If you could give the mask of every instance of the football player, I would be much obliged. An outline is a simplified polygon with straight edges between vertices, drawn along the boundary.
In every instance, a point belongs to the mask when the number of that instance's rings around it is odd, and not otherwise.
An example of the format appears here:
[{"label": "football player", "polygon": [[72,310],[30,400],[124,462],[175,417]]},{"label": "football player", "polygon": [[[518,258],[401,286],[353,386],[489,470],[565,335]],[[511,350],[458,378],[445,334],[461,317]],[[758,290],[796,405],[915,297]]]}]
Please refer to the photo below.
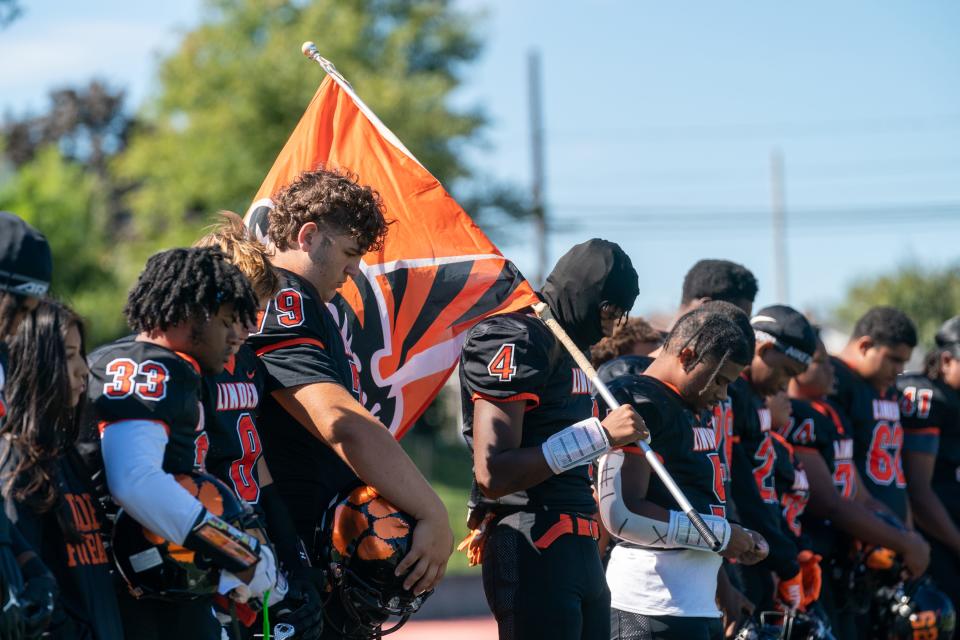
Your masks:
[{"label": "football player", "polygon": [[851,337],[839,356],[832,358],[837,380],[834,393],[829,398],[848,418],[854,443],[854,460],[864,487],[875,500],[871,503],[875,508],[891,512],[902,522],[906,522],[908,509],[905,476],[901,458],[904,435],[900,417],[899,400],[895,384],[917,343],[915,324],[902,312],[890,307],[874,307],[864,314],[855,324]]},{"label": "football player", "polygon": [[930,572],[937,584],[952,599],[955,609],[960,610],[960,392],[960,316],[955,316],[941,326],[935,337],[935,347],[926,355],[923,372],[901,375],[897,381],[904,432],[903,462],[912,513],[917,526],[931,542]]},{"label": "football player", "polygon": [[[553,640],[609,637],[609,596],[597,547],[596,505],[592,492],[589,464],[610,448],[642,439],[647,434],[639,415],[629,406],[618,407],[600,423],[587,377],[543,322],[530,312],[516,312],[486,318],[469,331],[461,354],[460,373],[464,436],[473,454],[474,484],[470,501],[470,526],[484,533],[472,543],[483,546],[481,556],[485,592],[502,640],[548,638]],[[575,246],[557,262],[540,293],[558,322],[578,347],[585,351],[615,328],[638,295],[637,275],[625,253],[614,243],[596,239]]]},{"label": "football player", "polygon": [[[361,479],[387,501],[416,520],[412,549],[397,568],[397,574],[406,576],[404,587],[418,595],[433,588],[442,577],[452,548],[452,533],[443,503],[387,429],[360,403],[359,372],[327,305],[347,278],[358,275],[361,255],[380,248],[389,228],[378,193],[349,176],[333,171],[319,170],[303,174],[275,198],[275,207],[270,213],[268,235],[275,250],[270,260],[280,273],[280,289],[263,312],[258,331],[247,340],[267,369],[266,393],[261,400],[263,450],[278,491],[290,510],[301,539],[311,544],[326,508],[343,497]],[[343,611],[335,610],[332,602],[326,613],[339,619],[328,625],[332,631],[346,624]]]},{"label": "football player", "polygon": [[[760,310],[750,321],[756,335],[755,355],[741,377],[730,386],[734,441],[730,447],[731,487],[741,521],[764,536],[770,546],[769,556],[764,562],[741,570],[747,595],[761,610],[773,610],[775,592],[782,603],[793,610],[803,603],[803,577],[796,538],[787,528],[780,497],[776,487],[778,465],[782,471],[793,466],[782,454],[778,457],[778,446],[771,434],[772,418],[767,398],[785,390],[790,378],[806,370],[816,346],[815,333],[804,316],[788,306],[774,305]],[[802,567],[810,573],[810,583],[820,568],[814,562]],[[778,584],[775,590],[770,571],[778,577]]]},{"label": "football player", "polygon": [[[916,576],[924,572],[929,554],[927,543],[918,534],[893,527],[867,506],[868,493],[860,488],[859,475],[853,460],[853,438],[845,416],[835,408],[827,398],[835,383],[834,369],[822,340],[818,338],[817,349],[807,371],[791,379],[789,389],[791,399],[792,415],[786,433],[805,469],[810,487],[810,501],[802,520],[804,532],[810,536],[814,552],[831,564],[837,555],[848,553],[846,546],[836,547],[836,528],[862,541],[892,549],[903,555],[905,567]],[[822,583],[821,602],[837,638],[855,638],[852,612],[841,610],[834,592],[839,587],[827,576]]]},{"label": "football player", "polygon": [[[101,447],[107,482],[112,498],[141,525],[161,538],[211,559],[221,571],[222,590],[263,598],[269,592],[268,604],[282,599],[287,586],[279,577],[273,551],[254,537],[218,517],[179,483],[174,475],[203,471],[210,438],[203,425],[202,375],[215,375],[223,369],[238,342],[238,323],[254,324],[258,304],[247,278],[217,250],[204,248],[166,250],[151,257],[128,297],[125,313],[129,325],[137,335],[133,341],[123,340],[98,350],[90,363],[89,399],[101,433]],[[124,591],[119,596],[126,636],[141,639],[177,637],[210,640],[221,637],[220,625],[211,613],[211,596],[176,603],[134,598]],[[138,557],[137,564],[147,570],[152,560]]]},{"label": "football player", "polygon": [[[6,339],[16,333],[26,314],[33,310],[48,290],[52,274],[52,256],[48,242],[42,234],[12,213],[0,211],[0,429],[3,425],[7,409],[4,395],[7,360]],[[0,513],[0,638],[19,639],[29,633],[31,637],[42,633],[52,614],[57,590],[56,581],[5,513]]]},{"label": "football player", "polygon": [[[650,638],[687,638],[704,639],[723,636],[715,597],[721,558],[705,543],[657,476],[653,476],[638,447],[629,446],[601,457],[599,471],[600,513],[604,523],[620,541],[611,554],[606,576],[612,592],[611,637],[621,640],[646,640]],[[726,520],[724,484],[716,433],[710,420],[712,406],[727,395],[727,385],[736,379],[753,354],[753,335],[725,317],[703,306],[679,318],[660,353],[643,376],[623,375],[610,385],[615,397],[627,401],[642,416],[651,433],[651,445],[682,490],[723,545],[721,555],[748,564],[762,560],[766,546],[760,537]]]},{"label": "football player", "polygon": [[[210,440],[206,463],[208,471],[232,487],[237,496],[255,507],[264,518],[268,535],[277,552],[277,558],[287,577],[289,588],[286,598],[271,614],[271,620],[293,626],[297,639],[319,638],[322,627],[322,611],[318,589],[324,587],[319,572],[312,569],[308,555],[298,536],[291,517],[273,482],[265,461],[257,424],[260,402],[264,393],[266,377],[265,368],[250,346],[244,343],[252,327],[237,327],[236,351],[219,374],[204,377],[205,424]],[[250,282],[263,310],[279,289],[279,275],[270,263],[268,250],[252,236],[238,215],[221,211],[221,223],[194,245],[219,248]],[[258,626],[248,613],[246,620],[252,624],[243,631],[249,638]]]}]

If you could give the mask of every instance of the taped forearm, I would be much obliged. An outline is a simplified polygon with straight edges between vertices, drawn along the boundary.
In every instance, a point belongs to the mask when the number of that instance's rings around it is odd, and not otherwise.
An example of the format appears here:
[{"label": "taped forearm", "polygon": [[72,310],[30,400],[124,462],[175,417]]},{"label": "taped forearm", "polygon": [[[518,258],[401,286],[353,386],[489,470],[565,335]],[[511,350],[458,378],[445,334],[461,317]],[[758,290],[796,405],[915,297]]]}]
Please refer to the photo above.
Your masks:
[{"label": "taped forearm", "polygon": [[558,474],[582,465],[588,464],[610,450],[610,445],[605,431],[597,418],[592,417],[576,423],[550,436],[542,445],[542,451],[547,462],[554,474]]},{"label": "taped forearm", "polygon": [[[659,548],[685,548],[711,551],[711,545],[702,538],[686,515],[678,511],[669,511],[669,522],[662,521],[635,513],[628,508],[623,497],[622,469],[625,457],[622,451],[613,451],[600,458],[598,471],[599,509],[603,523],[613,536],[641,546]],[[703,520],[721,542],[723,550],[728,544],[731,533],[731,526],[725,519],[717,516],[701,514]]]},{"label": "taped forearm", "polygon": [[204,510],[202,504],[192,496],[169,474],[162,470],[163,455],[168,438],[162,424],[140,420],[130,420],[111,424],[104,430],[101,445],[108,486],[113,497],[133,518],[156,534],[177,544],[183,544]]}]

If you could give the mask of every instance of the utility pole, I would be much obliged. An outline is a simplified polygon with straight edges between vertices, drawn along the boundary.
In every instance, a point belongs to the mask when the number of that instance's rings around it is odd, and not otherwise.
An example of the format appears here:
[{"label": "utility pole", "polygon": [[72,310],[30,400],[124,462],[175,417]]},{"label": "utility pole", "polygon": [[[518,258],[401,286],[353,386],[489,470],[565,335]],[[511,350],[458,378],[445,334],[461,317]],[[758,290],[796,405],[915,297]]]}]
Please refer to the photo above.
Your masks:
[{"label": "utility pole", "polygon": [[774,148],[770,155],[771,169],[771,186],[772,208],[773,256],[775,276],[775,288],[778,303],[789,304],[788,278],[788,262],[786,236],[786,218],[783,156],[779,148]]},{"label": "utility pole", "polygon": [[548,269],[547,242],[548,230],[544,200],[545,183],[544,172],[544,142],[542,112],[540,68],[540,58],[538,50],[530,50],[528,57],[528,88],[531,137],[532,181],[531,200],[537,260],[534,282],[539,287],[544,283]]}]

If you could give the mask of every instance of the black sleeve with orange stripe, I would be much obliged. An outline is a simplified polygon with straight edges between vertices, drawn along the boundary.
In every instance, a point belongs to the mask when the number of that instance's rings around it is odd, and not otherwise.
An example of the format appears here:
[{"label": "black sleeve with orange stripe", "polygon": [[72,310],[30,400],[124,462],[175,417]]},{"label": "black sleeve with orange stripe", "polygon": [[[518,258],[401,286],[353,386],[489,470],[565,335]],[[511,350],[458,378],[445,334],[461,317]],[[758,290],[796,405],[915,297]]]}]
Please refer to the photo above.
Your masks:
[{"label": "black sleeve with orange stripe", "polygon": [[[332,382],[351,390],[351,381],[344,379],[342,363],[338,363],[330,348],[335,344],[334,340],[343,342],[332,320],[323,316],[329,312],[309,296],[311,292],[285,289],[269,304],[262,319],[262,325],[259,333],[250,335],[248,343],[260,358],[266,369],[266,383],[267,391],[290,388],[306,384]],[[295,322],[289,322],[288,311],[276,301],[285,293],[289,296],[296,292],[297,316]]]},{"label": "black sleeve with orange stripe", "polygon": [[541,401],[541,395],[550,373],[550,344],[541,333],[526,317],[519,314],[506,314],[484,320],[472,329],[463,347],[460,363],[468,392],[474,400],[481,398],[497,402],[525,400],[529,409],[538,406]]}]

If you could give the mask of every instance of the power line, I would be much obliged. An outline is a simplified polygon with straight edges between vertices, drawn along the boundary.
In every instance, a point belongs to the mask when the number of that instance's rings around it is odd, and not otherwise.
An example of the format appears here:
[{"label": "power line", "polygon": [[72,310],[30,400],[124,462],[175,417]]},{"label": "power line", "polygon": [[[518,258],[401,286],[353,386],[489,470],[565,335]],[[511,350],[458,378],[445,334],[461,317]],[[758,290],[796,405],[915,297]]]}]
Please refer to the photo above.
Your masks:
[{"label": "power line", "polygon": [[631,122],[615,128],[571,129],[552,129],[548,132],[561,143],[583,140],[605,140],[621,143],[633,143],[639,140],[658,141],[737,139],[767,138],[771,136],[795,137],[848,136],[905,133],[924,133],[960,129],[960,114],[953,114],[892,116],[887,118],[865,118],[811,122],[751,123],[703,123],[640,125]]}]

